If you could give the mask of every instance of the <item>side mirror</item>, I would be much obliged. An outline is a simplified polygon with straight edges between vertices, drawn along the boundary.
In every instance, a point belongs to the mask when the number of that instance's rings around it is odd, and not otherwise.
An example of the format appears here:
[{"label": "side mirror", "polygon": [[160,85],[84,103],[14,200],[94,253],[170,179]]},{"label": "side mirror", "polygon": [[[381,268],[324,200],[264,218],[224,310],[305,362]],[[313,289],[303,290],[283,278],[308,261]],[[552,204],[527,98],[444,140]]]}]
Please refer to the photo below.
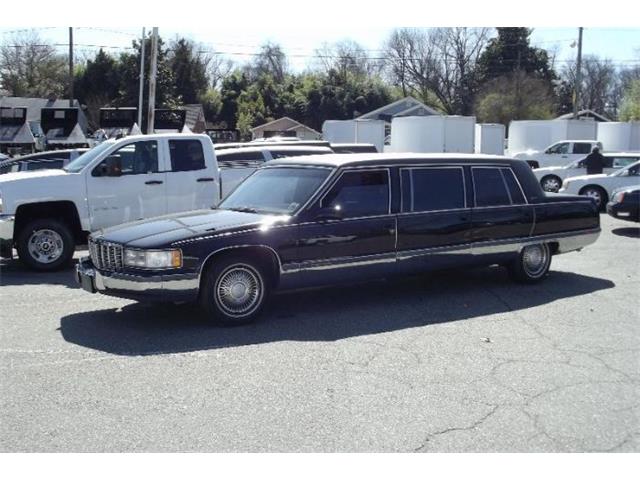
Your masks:
[{"label": "side mirror", "polygon": [[122,175],[122,169],[121,158],[114,156],[112,156],[105,159],[100,165],[98,169],[99,176],[114,177],[118,177]]},{"label": "side mirror", "polygon": [[342,220],[343,218],[343,213],[339,207],[326,207],[320,209],[316,215],[315,218],[316,221],[321,221]]}]

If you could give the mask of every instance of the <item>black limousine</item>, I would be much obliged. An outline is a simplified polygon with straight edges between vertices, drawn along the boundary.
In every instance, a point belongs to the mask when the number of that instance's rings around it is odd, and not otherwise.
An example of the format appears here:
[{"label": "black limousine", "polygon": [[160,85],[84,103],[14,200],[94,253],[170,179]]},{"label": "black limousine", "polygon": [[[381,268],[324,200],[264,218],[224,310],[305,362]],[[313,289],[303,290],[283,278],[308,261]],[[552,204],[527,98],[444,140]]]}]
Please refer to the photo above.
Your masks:
[{"label": "black limousine", "polygon": [[198,301],[213,322],[230,325],[248,322],[256,318],[272,291],[372,279],[377,277],[468,265],[504,265],[516,281],[531,283],[541,280],[548,272],[552,256],[579,249],[596,241],[600,231],[598,210],[591,198],[545,193],[526,162],[496,156],[448,154],[338,154],[291,158],[267,162],[234,190],[215,209],[170,215],[110,228],[89,236],[89,257],[79,261],[76,278],[85,290],[129,299],[167,301]]}]

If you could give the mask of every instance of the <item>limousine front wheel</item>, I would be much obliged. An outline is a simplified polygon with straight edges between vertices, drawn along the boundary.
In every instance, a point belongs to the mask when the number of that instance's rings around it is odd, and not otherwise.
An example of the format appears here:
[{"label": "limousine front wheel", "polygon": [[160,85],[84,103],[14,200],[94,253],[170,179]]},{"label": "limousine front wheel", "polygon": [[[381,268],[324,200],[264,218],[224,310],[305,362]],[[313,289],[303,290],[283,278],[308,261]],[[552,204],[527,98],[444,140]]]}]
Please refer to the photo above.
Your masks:
[{"label": "limousine front wheel", "polygon": [[256,264],[239,258],[230,257],[219,259],[206,273],[200,298],[200,302],[212,322],[227,326],[239,325],[249,323],[257,317],[262,309],[266,300],[269,286],[262,268]]},{"label": "limousine front wheel", "polygon": [[535,283],[541,280],[549,271],[551,260],[551,252],[548,244],[536,244],[527,246],[523,248],[518,256],[508,267],[511,277],[515,280],[522,283]]}]

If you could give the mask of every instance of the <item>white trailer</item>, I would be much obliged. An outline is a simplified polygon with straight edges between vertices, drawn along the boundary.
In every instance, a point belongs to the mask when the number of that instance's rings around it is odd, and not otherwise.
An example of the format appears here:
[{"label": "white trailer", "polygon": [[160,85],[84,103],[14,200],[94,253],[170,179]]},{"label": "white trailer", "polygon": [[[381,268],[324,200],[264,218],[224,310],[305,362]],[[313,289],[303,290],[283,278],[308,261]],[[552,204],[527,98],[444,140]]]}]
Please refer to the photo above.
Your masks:
[{"label": "white trailer", "polygon": [[640,150],[640,122],[601,122],[598,127],[597,137],[607,151],[633,151]]},{"label": "white trailer", "polygon": [[509,129],[508,151],[511,156],[522,152],[539,152],[544,150],[549,146],[559,141],[568,140],[596,140],[598,127],[597,122],[590,120],[536,120],[514,121],[510,122]]},{"label": "white trailer", "polygon": [[410,116],[392,118],[391,133],[391,146],[385,151],[402,152],[428,153],[430,152],[473,153],[475,142],[475,117],[449,116]]},{"label": "white trailer", "polygon": [[475,153],[502,155],[504,154],[505,126],[501,124],[476,124],[475,129]]},{"label": "white trailer", "polygon": [[322,129],[323,139],[332,143],[366,143],[373,144],[380,153],[384,150],[385,127],[385,122],[382,120],[328,120],[323,123]]}]

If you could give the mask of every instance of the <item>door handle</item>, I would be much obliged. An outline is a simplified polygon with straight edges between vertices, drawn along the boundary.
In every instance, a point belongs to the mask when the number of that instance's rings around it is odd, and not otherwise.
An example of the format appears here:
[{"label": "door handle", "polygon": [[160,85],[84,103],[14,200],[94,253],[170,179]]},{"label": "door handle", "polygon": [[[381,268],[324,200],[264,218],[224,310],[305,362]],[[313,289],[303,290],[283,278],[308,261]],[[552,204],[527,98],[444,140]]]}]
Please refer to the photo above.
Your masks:
[{"label": "door handle", "polygon": [[202,178],[198,178],[197,181],[198,182],[213,182],[214,180],[214,178],[210,177],[206,177]]},{"label": "door handle", "polygon": [[156,185],[163,184],[163,181],[159,180],[152,180],[144,182],[146,183],[144,184],[148,185]]}]

